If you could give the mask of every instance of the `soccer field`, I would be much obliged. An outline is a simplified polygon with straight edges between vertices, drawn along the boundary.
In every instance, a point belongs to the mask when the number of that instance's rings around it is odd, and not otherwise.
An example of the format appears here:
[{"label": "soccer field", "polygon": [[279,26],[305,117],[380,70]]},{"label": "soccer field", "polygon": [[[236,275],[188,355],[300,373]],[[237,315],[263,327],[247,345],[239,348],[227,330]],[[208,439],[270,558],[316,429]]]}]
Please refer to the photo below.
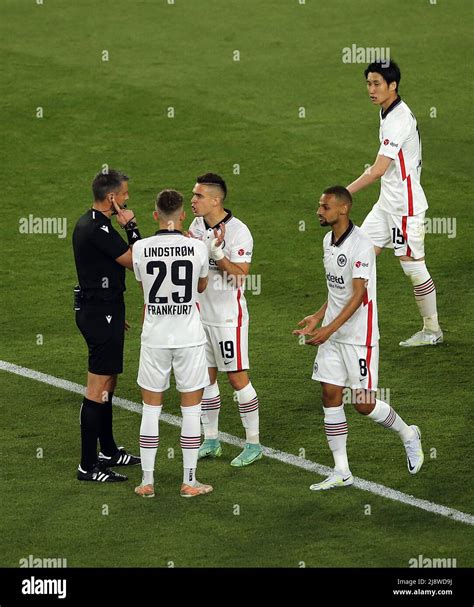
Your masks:
[{"label": "soccer field", "polygon": [[[249,291],[251,380],[260,397],[261,444],[287,455],[265,458],[245,470],[228,465],[240,448],[226,443],[221,460],[200,462],[197,477],[214,485],[214,493],[197,501],[180,499],[181,465],[178,427],[161,422],[156,474],[158,494],[154,500],[138,499],[132,491],[142,475],[139,468],[128,471],[128,483],[101,486],[74,480],[80,451],[79,394],[14,373],[2,372],[1,567],[15,567],[30,555],[66,559],[68,567],[406,567],[420,556],[456,560],[457,567],[472,567],[472,406],[472,273],[470,180],[472,151],[467,127],[472,125],[467,65],[471,50],[472,7],[470,1],[350,0],[179,0],[89,0],[63,1],[3,0],[0,43],[3,68],[3,206],[7,218],[2,233],[1,360],[82,385],[86,382],[86,347],[73,319],[72,292],[76,279],[71,240],[74,224],[91,204],[90,180],[106,164],[130,174],[130,202],[144,236],[153,234],[152,206],[158,190],[170,186],[186,194],[189,219],[191,190],[197,175],[210,170],[224,175],[230,191],[227,206],[252,229],[255,246],[251,273],[262,288]],[[321,246],[324,233],[315,218],[315,204],[325,186],[350,183],[374,160],[378,147],[378,114],[367,98],[362,63],[343,62],[344,48],[386,47],[402,69],[400,92],[417,117],[423,143],[423,183],[436,229],[426,237],[427,263],[437,286],[439,314],[446,342],[437,348],[400,349],[397,343],[419,329],[419,319],[410,284],[389,251],[378,258],[378,294],[381,343],[379,383],[402,418],[421,427],[426,464],[415,478],[407,473],[404,449],[397,436],[348,409],[350,463],[355,476],[434,504],[432,511],[356,487],[322,494],[307,490],[323,476],[298,464],[305,460],[325,466],[333,465],[324,432],[319,385],[310,380],[316,349],[299,344],[291,333],[299,320],[320,306],[327,297]],[[124,371],[115,395],[140,404],[137,380],[142,299],[132,274],[127,273],[126,313],[132,328],[126,336]],[[137,453],[140,416],[137,410],[115,407],[114,428],[119,443]],[[221,430],[241,439],[244,433],[230,386],[221,378]],[[378,196],[378,184],[355,195],[352,218],[359,225]],[[165,413],[179,415],[178,395],[171,389],[165,401]],[[460,518],[434,512],[438,505],[465,514]],[[56,218],[40,225],[33,218]]]}]

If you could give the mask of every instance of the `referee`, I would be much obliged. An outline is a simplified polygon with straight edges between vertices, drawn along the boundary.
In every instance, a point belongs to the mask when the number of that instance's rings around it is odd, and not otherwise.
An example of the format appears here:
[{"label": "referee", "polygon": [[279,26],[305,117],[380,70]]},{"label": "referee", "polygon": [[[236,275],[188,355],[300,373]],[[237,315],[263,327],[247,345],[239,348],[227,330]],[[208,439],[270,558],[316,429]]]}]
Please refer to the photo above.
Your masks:
[{"label": "referee", "polygon": [[[89,352],[87,387],[80,414],[81,436],[81,462],[77,472],[77,479],[83,481],[108,482],[126,481],[127,476],[111,471],[109,467],[140,464],[140,458],[130,454],[115,443],[112,427],[112,399],[118,376],[123,370],[124,331],[129,328],[125,320],[125,308],[123,294],[125,290],[125,268],[132,269],[132,254],[131,247],[140,237],[133,211],[125,209],[128,198],[128,176],[115,170],[109,170],[107,174],[98,173],[91,184],[95,203],[78,221],[73,232],[73,247],[79,286],[75,290],[74,308],[76,312],[76,323],[86,341]],[[128,239],[128,245],[111,224],[111,215],[116,215],[119,225],[124,229]],[[97,456],[97,443],[99,439],[100,451]]]}]

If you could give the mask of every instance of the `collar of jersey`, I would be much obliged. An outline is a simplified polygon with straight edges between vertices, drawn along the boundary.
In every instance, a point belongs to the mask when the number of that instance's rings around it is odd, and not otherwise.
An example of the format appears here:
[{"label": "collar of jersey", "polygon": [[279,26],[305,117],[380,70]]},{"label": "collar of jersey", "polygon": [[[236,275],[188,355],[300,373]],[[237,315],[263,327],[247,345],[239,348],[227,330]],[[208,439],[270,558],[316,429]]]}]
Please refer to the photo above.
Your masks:
[{"label": "collar of jersey", "polygon": [[228,223],[233,216],[231,210],[224,208],[224,210],[227,213],[224,219],[214,226],[209,226],[209,223],[208,225],[206,221],[204,218],[204,222],[206,229],[217,229],[221,223]]},{"label": "collar of jersey", "polygon": [[182,232],[178,230],[171,230],[165,229],[161,229],[156,232],[155,231],[155,235],[169,234],[178,234],[182,235]]},{"label": "collar of jersey", "polygon": [[381,119],[385,119],[388,114],[399,104],[402,100],[400,96],[398,96],[386,110],[381,109]]},{"label": "collar of jersey", "polygon": [[93,212],[98,213],[99,213],[101,217],[100,218],[111,223],[111,218],[106,216],[105,214],[98,210],[92,207],[91,206],[90,212],[91,210],[91,216]]},{"label": "collar of jersey", "polygon": [[340,247],[350,234],[354,228],[354,224],[350,221],[349,220],[349,225],[347,229],[335,243],[334,240],[334,234],[332,231],[331,238],[331,245],[339,247],[339,245]]}]

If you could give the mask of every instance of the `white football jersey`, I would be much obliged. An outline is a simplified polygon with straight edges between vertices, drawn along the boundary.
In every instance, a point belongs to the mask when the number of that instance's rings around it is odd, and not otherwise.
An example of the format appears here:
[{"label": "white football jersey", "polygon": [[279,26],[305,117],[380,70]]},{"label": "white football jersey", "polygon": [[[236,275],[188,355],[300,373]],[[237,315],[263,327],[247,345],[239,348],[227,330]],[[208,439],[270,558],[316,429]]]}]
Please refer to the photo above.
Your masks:
[{"label": "white football jersey", "polygon": [[197,304],[197,288],[199,278],[208,276],[208,252],[204,243],[185,237],[180,231],[159,230],[155,236],[143,239],[135,243],[132,250],[135,276],[142,284],[143,288],[145,313],[141,337],[142,345],[152,348],[180,348],[201,345],[207,343]]},{"label": "white football jersey", "polygon": [[381,189],[378,202],[381,209],[393,215],[410,216],[417,215],[428,208],[427,200],[420,182],[422,163],[422,147],[416,119],[405,102],[404,103],[399,96],[386,111],[380,110],[380,127],[379,131],[380,147],[378,153],[393,160],[386,172],[381,179]]},{"label": "white football jersey", "polygon": [[[199,295],[198,300],[200,307],[202,322],[208,325],[226,327],[237,327],[247,324],[249,319],[247,305],[244,293],[244,286],[238,287],[234,286],[231,280],[226,279],[214,260],[209,257],[209,282],[206,291]],[[232,263],[250,263],[252,258],[253,240],[249,229],[243,222],[233,216],[230,210],[225,209],[227,214],[223,221],[225,225],[225,237],[223,247],[223,253]],[[202,217],[196,217],[189,228],[195,237],[205,242],[208,248],[214,237],[214,227],[209,226]]]},{"label": "white football jersey", "polygon": [[352,296],[352,278],[362,278],[366,280],[367,293],[364,301],[349,319],[335,332],[329,337],[331,341],[356,345],[372,346],[378,343],[379,337],[376,295],[376,259],[373,244],[360,228],[351,223],[345,233],[335,243],[332,231],[326,234],[323,242],[324,262],[328,291],[328,304],[322,326],[326,326],[339,315]]}]

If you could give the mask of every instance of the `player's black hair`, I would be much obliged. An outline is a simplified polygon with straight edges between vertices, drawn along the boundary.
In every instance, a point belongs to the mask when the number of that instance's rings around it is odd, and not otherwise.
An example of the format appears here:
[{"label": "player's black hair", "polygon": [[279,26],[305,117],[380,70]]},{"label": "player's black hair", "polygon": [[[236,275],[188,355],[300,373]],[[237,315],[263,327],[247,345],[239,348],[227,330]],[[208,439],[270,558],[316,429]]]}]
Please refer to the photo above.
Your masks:
[{"label": "player's black hair", "polygon": [[95,201],[103,201],[109,192],[116,192],[120,189],[122,182],[129,180],[129,177],[120,171],[109,169],[107,173],[99,172],[94,178],[92,185],[92,190]]},{"label": "player's black hair", "polygon": [[155,207],[157,211],[161,211],[164,215],[172,215],[183,207],[183,195],[177,191],[172,189],[164,189],[157,195]]},{"label": "player's black hair", "polygon": [[367,78],[369,72],[375,72],[381,75],[387,83],[388,85],[392,82],[396,82],[396,90],[398,93],[398,88],[401,78],[401,72],[399,66],[393,61],[389,59],[388,66],[386,61],[377,61],[370,64],[364,71],[365,78]]},{"label": "player's black hair", "polygon": [[335,185],[337,186],[333,186],[326,188],[322,194],[333,195],[340,200],[342,200],[352,206],[352,197],[350,192],[343,186]]},{"label": "player's black hair", "polygon": [[222,199],[225,199],[227,195],[227,187],[225,182],[223,178],[216,174],[212,173],[205,173],[205,174],[198,176],[196,181],[200,184],[207,185],[212,185],[220,187],[224,195]]}]

